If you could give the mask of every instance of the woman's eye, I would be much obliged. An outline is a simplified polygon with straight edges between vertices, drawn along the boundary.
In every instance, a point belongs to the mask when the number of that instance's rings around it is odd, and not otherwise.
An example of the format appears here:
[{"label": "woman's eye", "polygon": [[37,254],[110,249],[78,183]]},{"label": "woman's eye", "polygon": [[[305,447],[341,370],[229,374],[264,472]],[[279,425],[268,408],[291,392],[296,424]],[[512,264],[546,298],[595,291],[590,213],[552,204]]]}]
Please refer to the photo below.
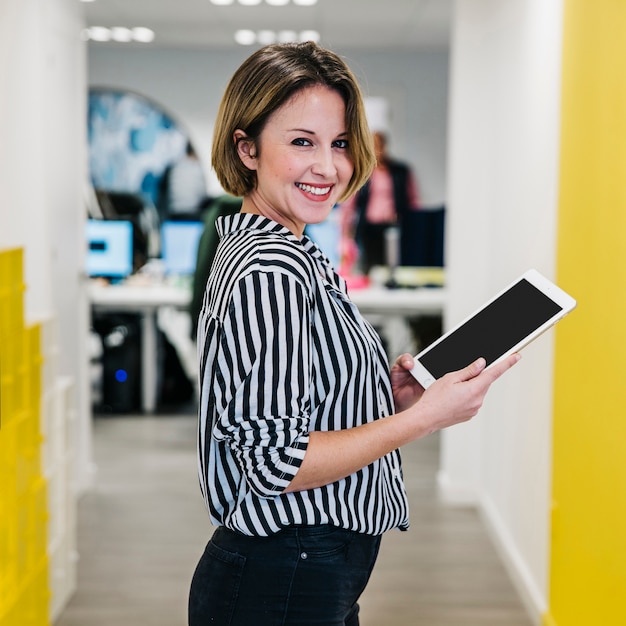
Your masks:
[{"label": "woman's eye", "polygon": [[347,149],[348,147],[348,140],[342,139],[333,142],[333,147],[341,149]]},{"label": "woman's eye", "polygon": [[292,141],[292,144],[298,146],[306,146],[311,145],[311,143],[308,139],[304,138],[297,138]]}]

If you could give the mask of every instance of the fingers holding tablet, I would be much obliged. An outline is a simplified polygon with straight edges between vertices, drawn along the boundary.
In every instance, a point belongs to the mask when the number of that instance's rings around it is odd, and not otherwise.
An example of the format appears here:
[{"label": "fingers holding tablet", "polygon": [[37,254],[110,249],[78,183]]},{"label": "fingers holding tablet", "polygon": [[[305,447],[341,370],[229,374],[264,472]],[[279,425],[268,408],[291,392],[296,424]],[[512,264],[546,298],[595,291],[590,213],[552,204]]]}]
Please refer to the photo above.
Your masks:
[{"label": "fingers holding tablet", "polygon": [[490,385],[518,362],[522,358],[520,353],[516,352],[499,361],[482,372],[489,381],[489,385]]},{"label": "fingers holding tablet", "polygon": [[481,357],[463,369],[443,375],[429,386],[416,406],[420,412],[421,426],[429,433],[469,420],[477,414],[492,383],[521,359],[520,354],[510,355],[491,367],[487,368],[485,359]]},{"label": "fingers holding tablet", "polygon": [[576,301],[569,295],[535,270],[528,270],[519,278],[459,324],[445,334],[415,357],[412,373],[423,386],[427,387],[448,372],[459,371],[468,363],[475,363],[479,356],[485,358],[487,368],[491,369],[530,343],[576,307]]},{"label": "fingers holding tablet", "polygon": [[490,385],[521,359],[521,353],[514,353],[501,360],[488,368],[486,366],[486,361],[482,356],[465,368],[457,372],[462,382],[480,376],[487,381]]}]

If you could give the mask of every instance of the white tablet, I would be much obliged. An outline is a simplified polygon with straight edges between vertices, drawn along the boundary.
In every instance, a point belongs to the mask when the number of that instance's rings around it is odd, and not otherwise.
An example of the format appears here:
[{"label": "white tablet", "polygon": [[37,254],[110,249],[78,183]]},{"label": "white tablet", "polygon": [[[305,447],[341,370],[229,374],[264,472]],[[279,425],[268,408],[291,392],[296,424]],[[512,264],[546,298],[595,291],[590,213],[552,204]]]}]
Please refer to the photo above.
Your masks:
[{"label": "white tablet", "polygon": [[575,308],[577,301],[535,270],[529,270],[471,315],[426,348],[415,357],[415,364],[411,372],[424,389],[446,373],[464,368],[480,357],[485,357],[488,367],[523,348]]}]

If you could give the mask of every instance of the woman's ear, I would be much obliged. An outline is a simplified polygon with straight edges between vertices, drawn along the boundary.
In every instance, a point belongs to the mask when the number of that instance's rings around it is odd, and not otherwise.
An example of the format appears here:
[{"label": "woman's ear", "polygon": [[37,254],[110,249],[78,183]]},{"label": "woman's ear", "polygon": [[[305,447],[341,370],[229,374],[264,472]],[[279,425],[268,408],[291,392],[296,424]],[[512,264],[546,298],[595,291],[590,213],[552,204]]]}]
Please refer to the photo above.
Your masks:
[{"label": "woman's ear", "polygon": [[242,162],[249,170],[257,170],[256,151],[256,146],[254,140],[248,137],[243,130],[237,129],[233,135],[233,140],[236,145],[238,155]]}]

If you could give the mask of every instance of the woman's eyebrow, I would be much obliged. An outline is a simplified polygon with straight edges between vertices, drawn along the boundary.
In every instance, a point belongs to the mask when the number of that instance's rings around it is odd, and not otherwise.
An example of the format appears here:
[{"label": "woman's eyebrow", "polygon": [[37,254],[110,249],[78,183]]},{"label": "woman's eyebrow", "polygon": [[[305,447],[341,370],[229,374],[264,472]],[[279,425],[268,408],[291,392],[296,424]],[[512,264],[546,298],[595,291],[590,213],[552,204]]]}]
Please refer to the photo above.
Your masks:
[{"label": "woman's eyebrow", "polygon": [[[304,133],[312,135],[318,134],[314,131],[306,129],[300,128],[293,128],[291,129],[287,129],[287,132],[295,132]],[[348,131],[341,131],[343,132],[337,134],[337,137],[344,137],[349,135]]]}]

